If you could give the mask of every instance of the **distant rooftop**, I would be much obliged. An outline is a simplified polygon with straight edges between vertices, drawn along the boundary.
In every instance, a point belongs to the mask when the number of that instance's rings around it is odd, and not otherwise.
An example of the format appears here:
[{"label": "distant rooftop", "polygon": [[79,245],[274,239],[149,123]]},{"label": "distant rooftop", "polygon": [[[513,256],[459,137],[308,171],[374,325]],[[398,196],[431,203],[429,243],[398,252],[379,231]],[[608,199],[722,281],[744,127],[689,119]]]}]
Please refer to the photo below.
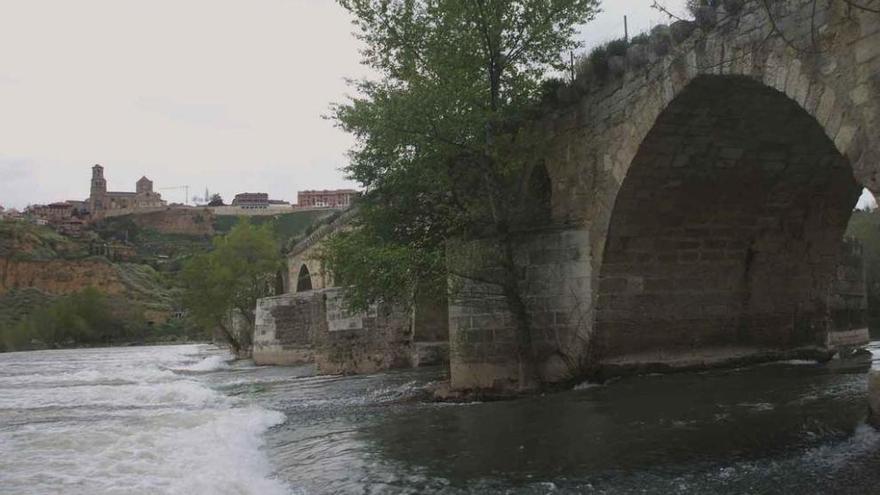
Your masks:
[{"label": "distant rooftop", "polygon": [[359,191],[352,189],[337,189],[333,190],[309,190],[297,191],[301,194],[306,193],[356,193]]}]

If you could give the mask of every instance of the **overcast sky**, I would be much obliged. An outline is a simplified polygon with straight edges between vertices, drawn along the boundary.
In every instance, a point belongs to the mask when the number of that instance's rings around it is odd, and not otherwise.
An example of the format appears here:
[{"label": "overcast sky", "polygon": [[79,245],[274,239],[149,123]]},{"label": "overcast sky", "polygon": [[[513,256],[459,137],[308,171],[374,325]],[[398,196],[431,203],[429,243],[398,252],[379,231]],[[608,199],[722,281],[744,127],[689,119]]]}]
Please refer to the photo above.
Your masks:
[{"label": "overcast sky", "polygon": [[[229,199],[238,191],[267,191],[275,198],[295,201],[297,189],[349,187],[339,169],[346,164],[345,151],[353,144],[350,138],[322,118],[331,102],[343,100],[348,90],[343,78],[364,75],[348,15],[331,0],[0,0],[0,205],[22,207],[28,204],[87,197],[91,165],[104,164],[110,190],[133,190],[135,181],[143,174],[154,180],[156,189],[190,185],[190,196],[204,193],[205,186]],[[623,16],[628,14],[631,34],[665,21],[663,15],[650,8],[651,0],[605,0],[602,14],[582,30],[581,37],[588,47],[623,35]],[[183,190],[163,190],[166,200],[184,201]],[[681,13],[685,0],[665,0],[664,4]]]}]

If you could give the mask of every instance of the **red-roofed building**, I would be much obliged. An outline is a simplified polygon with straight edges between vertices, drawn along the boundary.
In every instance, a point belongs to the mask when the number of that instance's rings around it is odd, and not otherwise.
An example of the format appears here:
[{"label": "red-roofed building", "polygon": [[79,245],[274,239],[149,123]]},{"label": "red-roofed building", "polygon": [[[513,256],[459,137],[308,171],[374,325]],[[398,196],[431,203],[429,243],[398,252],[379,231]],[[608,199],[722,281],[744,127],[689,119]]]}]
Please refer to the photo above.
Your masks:
[{"label": "red-roofed building", "polygon": [[359,193],[355,190],[351,189],[339,189],[337,190],[307,190],[298,192],[298,208],[334,208],[345,209],[352,205],[353,202]]}]

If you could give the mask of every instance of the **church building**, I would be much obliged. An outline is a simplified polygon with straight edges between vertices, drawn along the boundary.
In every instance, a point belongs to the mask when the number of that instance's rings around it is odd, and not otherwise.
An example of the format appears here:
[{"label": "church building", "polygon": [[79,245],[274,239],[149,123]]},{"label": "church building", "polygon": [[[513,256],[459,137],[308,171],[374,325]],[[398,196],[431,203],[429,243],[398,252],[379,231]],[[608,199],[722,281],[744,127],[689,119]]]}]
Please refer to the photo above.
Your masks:
[{"label": "church building", "polygon": [[92,218],[100,218],[108,215],[129,213],[137,210],[149,208],[164,207],[167,203],[162,199],[160,194],[153,191],[153,182],[146,177],[142,177],[136,184],[135,192],[123,192],[107,191],[107,183],[104,177],[104,168],[100,165],[94,165],[92,169],[90,196],[87,203]]}]

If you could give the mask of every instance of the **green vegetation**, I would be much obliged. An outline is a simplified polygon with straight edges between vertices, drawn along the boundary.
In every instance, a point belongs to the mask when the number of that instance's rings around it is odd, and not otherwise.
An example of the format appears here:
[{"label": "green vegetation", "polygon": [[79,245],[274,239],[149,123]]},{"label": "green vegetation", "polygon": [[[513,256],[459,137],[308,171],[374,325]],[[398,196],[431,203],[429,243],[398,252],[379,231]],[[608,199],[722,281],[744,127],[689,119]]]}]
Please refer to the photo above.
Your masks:
[{"label": "green vegetation", "polygon": [[66,296],[56,298],[38,311],[33,311],[12,325],[0,327],[0,350],[12,351],[36,347],[81,345],[86,344],[107,344],[144,337],[147,326],[140,313],[134,306],[126,306],[124,311],[116,310],[110,299],[95,288],[88,288],[80,292]]},{"label": "green vegetation", "polygon": [[147,299],[105,295],[94,287],[66,296],[54,296],[33,288],[23,288],[10,291],[0,297],[0,352],[7,351],[61,347],[134,343],[190,341],[204,341],[210,337],[189,318],[171,318],[162,323],[155,324],[146,317],[152,311],[161,314],[169,314],[168,295],[163,293],[165,301],[160,302]]},{"label": "green vegetation", "polygon": [[162,312],[169,312],[174,309],[180,297],[180,289],[174,287],[174,281],[172,277],[157,271],[148,265],[129,263],[120,263],[116,265],[121,279],[127,290],[127,297],[146,310],[150,310]]},{"label": "green vegetation", "polygon": [[[524,359],[531,346],[531,325],[520,291],[513,249],[514,230],[523,224],[524,178],[539,168],[547,144],[528,127],[547,92],[544,75],[569,68],[563,55],[577,46],[574,37],[577,27],[593,18],[598,9],[598,0],[557,0],[549,3],[529,0],[459,2],[454,0],[391,2],[384,0],[338,0],[353,15],[364,46],[364,63],[379,77],[358,82],[354,99],[333,109],[336,123],[359,140],[350,155],[349,177],[361,183],[367,191],[360,203],[362,234],[347,234],[329,245],[325,260],[333,273],[360,288],[347,288],[352,300],[376,299],[398,301],[422,279],[435,280],[445,276],[442,260],[449,239],[491,239],[496,246],[492,283],[499,285],[517,325],[517,341],[524,368],[530,364]],[[369,242],[371,252],[381,254],[374,259],[358,254]]]},{"label": "green vegetation", "polygon": [[702,7],[709,7],[707,6],[716,7],[720,4],[719,0],[687,0],[686,5],[687,8],[692,15],[696,15],[698,10]]},{"label": "green vegetation", "polygon": [[[445,268],[445,259],[441,250],[416,251],[400,244],[384,242],[380,234],[375,233],[370,223],[355,229],[335,234],[326,241],[322,254],[325,263],[332,267],[337,284],[347,287],[346,302],[352,309],[365,310],[374,302],[382,300],[391,300],[407,304],[413,303],[416,295],[431,298],[441,296],[446,285]],[[371,283],[362,283],[367,279]]]},{"label": "green vegetation", "polygon": [[[219,330],[235,353],[239,353],[250,348],[257,299],[274,294],[276,275],[282,264],[279,247],[276,241],[271,224],[255,225],[243,217],[236,226],[225,236],[214,238],[214,251],[194,256],[185,263],[181,278],[184,287],[183,301],[194,321],[206,329]],[[239,315],[249,328],[237,333],[232,324],[233,314]]]},{"label": "green vegetation", "polygon": [[[209,305],[219,300],[211,298],[221,292],[227,303],[250,310],[242,312],[252,325],[255,298],[276,291],[276,274],[281,264],[277,239],[285,240],[302,235],[317,222],[336,213],[330,209],[287,213],[273,217],[256,217],[251,221],[241,221],[239,217],[216,217],[217,231],[229,235],[212,240],[208,235],[165,234],[140,226],[133,215],[108,218],[95,225],[80,238],[71,238],[59,234],[49,227],[23,222],[0,222],[0,259],[23,261],[76,260],[89,258],[92,243],[133,246],[136,254],[129,262],[111,263],[125,289],[121,295],[107,295],[91,288],[66,296],[51,295],[34,288],[14,289],[0,296],[0,351],[19,349],[135,342],[161,342],[181,340],[203,340],[209,337],[205,329],[213,330],[217,325],[213,322],[206,324],[205,311],[195,311],[191,317],[184,310],[184,285],[189,284],[190,289],[198,284],[182,275],[184,266],[197,266],[207,260],[214,269],[204,280],[205,298]],[[246,291],[238,281],[249,276],[257,276],[261,281]],[[250,253],[257,256],[255,263],[249,267]],[[199,301],[190,290],[188,302]],[[197,224],[202,217],[197,215],[194,220]],[[87,274],[82,286],[89,283]]]},{"label": "green vegetation", "polygon": [[[333,210],[309,210],[280,214],[276,216],[263,216],[247,217],[254,226],[270,224],[275,237],[281,240],[294,238],[300,236],[311,226],[322,219],[335,213]],[[216,216],[214,222],[214,228],[217,233],[224,234],[230,232],[242,217],[226,216]]]},{"label": "green vegetation", "polygon": [[38,308],[42,308],[51,303],[55,298],[35,288],[24,288],[22,289],[15,289],[0,296],[0,330],[12,327],[16,325],[26,318]]},{"label": "green vegetation", "polygon": [[221,195],[216,193],[212,195],[211,194],[210,200],[208,204],[208,206],[216,207],[225,206],[225,204]]},{"label": "green vegetation", "polygon": [[133,214],[105,219],[92,227],[103,241],[113,241],[134,246],[137,253],[137,260],[142,263],[148,263],[158,270],[167,271],[174,271],[179,268],[179,263],[175,265],[174,260],[207,251],[211,246],[210,237],[205,235],[165,234],[149,228],[141,227],[135,220]]},{"label": "green vegetation", "polygon": [[79,243],[59,234],[47,226],[40,226],[24,222],[12,222],[0,221],[0,258],[40,261],[55,259],[72,259],[88,257],[88,248]]}]

